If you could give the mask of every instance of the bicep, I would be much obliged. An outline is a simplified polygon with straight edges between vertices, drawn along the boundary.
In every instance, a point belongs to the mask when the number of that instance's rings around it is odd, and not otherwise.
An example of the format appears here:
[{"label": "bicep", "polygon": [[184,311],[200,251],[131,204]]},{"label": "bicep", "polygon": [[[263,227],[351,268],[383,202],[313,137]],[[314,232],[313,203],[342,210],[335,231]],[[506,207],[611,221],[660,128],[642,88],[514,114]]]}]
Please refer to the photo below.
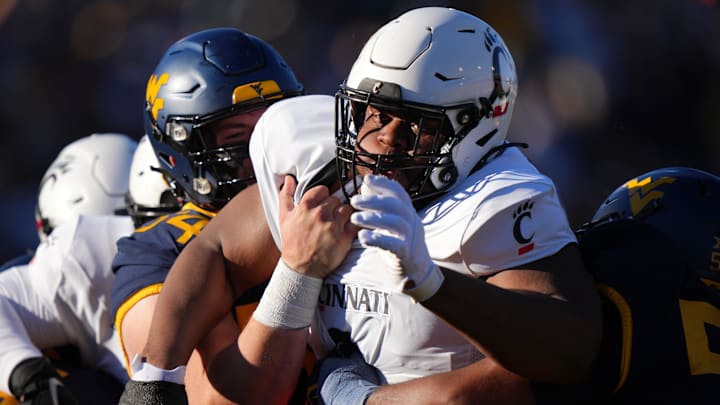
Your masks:
[{"label": "bicep", "polygon": [[235,196],[217,215],[208,225],[206,229],[208,233],[207,237],[218,252],[218,256],[222,258],[230,285],[236,298],[249,288],[261,283],[269,278],[279,258],[280,254],[273,240],[265,218],[257,186],[250,186]]},{"label": "bicep", "polygon": [[517,267],[499,272],[487,279],[488,283],[507,289],[537,293],[568,301],[585,301],[588,297],[588,291],[592,293],[595,289],[592,278],[586,270],[576,244],[571,243],[564,246],[561,250],[554,254]]}]

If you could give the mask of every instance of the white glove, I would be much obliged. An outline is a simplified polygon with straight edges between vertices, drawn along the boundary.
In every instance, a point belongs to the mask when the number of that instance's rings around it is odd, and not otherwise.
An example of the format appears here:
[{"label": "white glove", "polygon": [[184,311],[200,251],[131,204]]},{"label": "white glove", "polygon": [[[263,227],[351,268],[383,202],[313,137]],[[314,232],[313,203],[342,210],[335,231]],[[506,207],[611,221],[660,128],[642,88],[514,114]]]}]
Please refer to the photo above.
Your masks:
[{"label": "white glove", "polygon": [[360,189],[360,193],[352,197],[350,203],[357,211],[352,214],[351,223],[362,228],[358,234],[358,238],[363,247],[377,247],[394,253],[400,262],[399,268],[392,265],[388,276],[398,289],[410,295],[417,301],[424,301],[436,293],[444,279],[442,272],[430,257],[424,238],[424,230],[420,218],[417,214],[410,198],[405,189],[397,182],[382,176],[367,174]]}]

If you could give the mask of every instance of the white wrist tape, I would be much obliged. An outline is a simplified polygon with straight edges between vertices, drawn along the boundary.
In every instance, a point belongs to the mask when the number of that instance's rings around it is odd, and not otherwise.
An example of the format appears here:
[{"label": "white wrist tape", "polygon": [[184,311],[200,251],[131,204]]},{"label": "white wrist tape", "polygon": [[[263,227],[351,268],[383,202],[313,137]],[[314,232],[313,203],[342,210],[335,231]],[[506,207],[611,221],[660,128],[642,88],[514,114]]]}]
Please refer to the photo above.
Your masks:
[{"label": "white wrist tape", "polygon": [[282,329],[299,329],[309,327],[314,315],[322,285],[322,279],[304,275],[293,270],[280,259],[258,305],[253,314],[253,318],[267,326]]},{"label": "white wrist tape", "polygon": [[406,289],[403,291],[414,299],[419,302],[425,301],[435,294],[440,288],[444,280],[444,275],[438,266],[433,263],[421,281],[417,282],[413,288]]},{"label": "white wrist tape", "polygon": [[184,385],[185,372],[186,366],[179,366],[171,370],[162,369],[154,366],[146,361],[136,353],[131,363],[132,380],[144,382],[161,381],[173,382],[174,383]]}]

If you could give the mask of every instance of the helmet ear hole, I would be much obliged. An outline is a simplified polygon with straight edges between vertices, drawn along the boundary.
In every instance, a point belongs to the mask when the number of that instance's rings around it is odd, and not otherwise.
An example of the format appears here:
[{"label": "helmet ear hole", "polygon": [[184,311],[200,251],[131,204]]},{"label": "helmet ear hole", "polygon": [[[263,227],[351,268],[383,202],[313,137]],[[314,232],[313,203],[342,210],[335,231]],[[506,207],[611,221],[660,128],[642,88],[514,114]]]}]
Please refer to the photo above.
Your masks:
[{"label": "helmet ear hole", "polygon": [[438,170],[434,170],[431,174],[429,179],[431,184],[437,189],[441,189],[456,182],[459,175],[457,168],[453,165],[444,167]]},{"label": "helmet ear hole", "polygon": [[480,114],[478,110],[475,106],[470,106],[465,108],[459,112],[456,118],[457,123],[463,127],[467,127],[474,128],[478,123],[480,119]]},{"label": "helmet ear hole", "polygon": [[448,184],[453,184],[456,180],[458,176],[458,172],[456,167],[454,166],[450,166],[452,167],[447,167],[440,171],[439,176],[439,178],[443,183]]}]

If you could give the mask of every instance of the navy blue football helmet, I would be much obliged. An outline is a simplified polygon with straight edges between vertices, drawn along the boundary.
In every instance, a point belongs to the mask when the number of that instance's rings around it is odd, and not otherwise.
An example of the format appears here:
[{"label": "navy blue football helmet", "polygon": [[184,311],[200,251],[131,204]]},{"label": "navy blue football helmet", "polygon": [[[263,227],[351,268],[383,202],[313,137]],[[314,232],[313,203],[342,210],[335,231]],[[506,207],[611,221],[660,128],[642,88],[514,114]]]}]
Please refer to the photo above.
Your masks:
[{"label": "navy blue football helmet", "polygon": [[255,181],[253,174],[239,175],[239,168],[249,161],[248,141],[214,141],[213,125],[230,116],[256,111],[278,100],[302,94],[303,87],[279,53],[263,40],[233,28],[217,28],[198,32],[182,39],[170,46],[151,75],[147,85],[145,109],[145,126],[163,171],[171,181],[171,186],[179,196],[206,208],[219,209],[238,192]]},{"label": "navy blue football helmet", "polygon": [[622,221],[636,221],[647,225],[659,232],[676,246],[686,262],[688,269],[694,271],[704,283],[716,289],[720,289],[720,177],[695,169],[683,167],[671,167],[654,170],[627,181],[610,194],[596,212],[591,222],[583,226],[578,232],[581,242],[583,234],[606,225]]}]

